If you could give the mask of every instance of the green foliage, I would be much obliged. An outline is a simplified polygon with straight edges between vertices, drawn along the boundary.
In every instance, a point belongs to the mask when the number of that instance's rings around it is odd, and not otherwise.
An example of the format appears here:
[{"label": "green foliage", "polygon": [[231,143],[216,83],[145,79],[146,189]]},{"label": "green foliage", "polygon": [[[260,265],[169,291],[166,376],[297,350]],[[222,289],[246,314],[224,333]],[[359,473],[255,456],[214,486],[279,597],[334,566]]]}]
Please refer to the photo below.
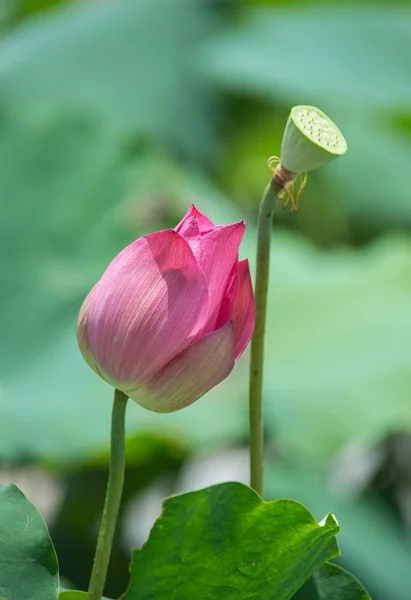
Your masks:
[{"label": "green foliage", "polygon": [[[190,58],[193,44],[198,44],[208,33],[210,21],[204,2],[145,0],[120,0],[116,2],[77,3],[49,13],[40,20],[33,20],[14,30],[3,42],[1,47],[0,74],[0,93],[4,104],[14,107],[18,97],[18,109],[42,119],[70,114],[103,123],[104,127],[124,135],[129,139],[139,136],[147,142],[153,142],[161,146],[171,143],[204,157],[204,149],[213,144],[215,128],[210,123],[212,94],[202,80],[196,76],[195,65]],[[189,127],[179,126],[183,118],[193,124]]]},{"label": "green foliage", "polygon": [[8,25],[14,24],[20,20],[25,18],[30,15],[56,7],[64,3],[72,2],[74,0],[5,0],[5,4],[8,5],[10,14],[9,18]]},{"label": "green foliage", "polygon": [[329,563],[326,563],[313,574],[313,579],[318,595],[318,600],[331,600],[335,598],[339,600],[371,600],[371,598],[359,581],[348,572],[337,565]]},{"label": "green foliage", "polygon": [[57,600],[59,583],[57,558],[44,521],[41,515],[15,485],[0,486],[0,577],[2,593],[6,595],[7,600]]},{"label": "green foliage", "polygon": [[411,244],[407,238],[392,238],[381,241],[361,253],[349,252],[317,253],[307,245],[298,245],[292,240],[278,240],[278,256],[273,260],[272,277],[276,290],[270,302],[269,335],[273,341],[268,345],[266,361],[273,367],[267,370],[266,388],[267,428],[275,424],[275,434],[281,445],[302,458],[328,460],[335,455],[351,440],[367,442],[378,441],[392,431],[411,426],[411,411],[406,391],[411,385],[410,363],[404,352],[411,332],[411,321],[403,321],[411,289],[406,273],[411,267]]},{"label": "green foliage", "polygon": [[265,504],[249,487],[235,483],[227,483],[170,498],[165,501],[162,515],[155,524],[148,540],[141,550],[134,551],[131,573],[131,584],[123,600],[142,600],[154,597],[159,600],[203,599],[216,600],[221,598],[243,600],[254,597],[264,600],[288,600],[320,565],[339,553],[335,540],[339,527],[331,514],[320,526],[302,505],[286,499]]},{"label": "green foliage", "polygon": [[[0,110],[0,182],[0,202],[9,217],[0,223],[0,248],[12,258],[2,264],[1,275],[6,293],[2,295],[1,305],[3,317],[0,326],[1,339],[8,339],[7,352],[0,368],[0,374],[7,378],[13,376],[26,362],[31,362],[45,346],[53,344],[72,323],[79,302],[89,285],[90,277],[89,270],[99,269],[99,256],[109,259],[111,247],[102,239],[102,235],[115,237],[115,225],[101,225],[102,217],[112,206],[115,198],[125,193],[125,167],[119,159],[116,137],[99,125],[73,118],[44,120],[18,116]],[[30,311],[26,308],[30,296]]]},{"label": "green foliage", "polygon": [[[325,561],[340,554],[335,539],[340,527],[330,514],[319,525],[303,505],[286,499],[265,503],[249,487],[236,483],[226,483],[190,493],[172,497],[165,501],[162,515],[155,524],[148,540],[141,550],[134,550],[130,585],[123,600],[134,600],[152,597],[169,599],[187,597],[192,599],[230,597],[239,600],[249,598],[251,594],[270,600],[275,596],[279,600],[289,600],[311,575],[318,592],[318,600],[336,597],[331,594],[338,592],[338,600],[368,600],[368,596],[358,582],[348,573]],[[56,556],[42,517],[15,485],[0,487],[0,518],[1,526],[0,571],[2,586],[9,600],[53,600],[86,600],[87,592],[63,590],[58,594],[58,569]]]},{"label": "green foliage", "polygon": [[[59,595],[58,600],[87,600],[87,592],[78,591],[74,591],[64,590],[65,591],[61,591]],[[109,600],[108,598],[104,597],[103,596],[102,600]]]},{"label": "green foliage", "polygon": [[[294,598],[297,600],[300,596],[310,585],[315,588],[316,592],[315,599],[313,595],[311,600],[371,600],[371,598],[363,587],[355,577],[347,571],[339,566],[331,563],[326,563],[315,571],[309,581]],[[60,592],[58,600],[87,600],[87,592],[71,591],[66,590]],[[194,600],[197,596],[189,596]],[[131,598],[137,597],[134,594]],[[110,600],[104,598],[101,600]]]},{"label": "green foliage", "polygon": [[[333,103],[351,102],[369,108],[370,104],[381,107],[396,106],[399,97],[405,102],[411,101],[411,84],[403,77],[408,63],[399,56],[400,49],[406,54],[411,48],[406,22],[410,15],[409,7],[404,8],[381,6],[370,11],[368,7],[335,4],[316,8],[307,4],[284,7],[250,8],[244,11],[241,20],[215,37],[209,48],[210,56],[210,68],[224,85],[253,89],[288,101],[291,94],[303,96],[311,103],[320,102],[327,98]],[[380,71],[387,72],[386,85],[381,86]],[[385,43],[383,47],[376,43],[383,31]],[[324,32],[333,30],[333,37],[324,37]],[[366,63],[370,46],[373,54]],[[364,79],[364,70],[367,66],[368,78]],[[289,51],[282,61],[283,50]],[[347,63],[351,68],[347,73]]]},{"label": "green foliage", "polygon": [[278,466],[270,464],[266,472],[266,494],[268,498],[283,497],[297,497],[316,515],[322,515],[324,510],[332,509],[338,517],[341,528],[339,543],[345,565],[357,575],[361,575],[361,580],[367,587],[374,598],[383,598],[401,600],[409,600],[409,575],[408,568],[411,547],[402,527],[387,511],[383,502],[375,497],[359,499],[356,495],[350,494],[345,490],[341,490],[335,480],[331,486],[321,469],[309,463],[294,464],[291,462]]}]

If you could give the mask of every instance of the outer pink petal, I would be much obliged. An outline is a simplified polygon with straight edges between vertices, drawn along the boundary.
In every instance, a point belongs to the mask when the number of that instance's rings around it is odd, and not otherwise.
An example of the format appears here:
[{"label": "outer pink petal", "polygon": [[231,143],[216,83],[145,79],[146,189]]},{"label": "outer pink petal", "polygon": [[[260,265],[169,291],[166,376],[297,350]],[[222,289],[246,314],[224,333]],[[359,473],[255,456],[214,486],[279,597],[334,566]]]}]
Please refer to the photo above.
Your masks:
[{"label": "outer pink petal", "polygon": [[254,295],[249,267],[248,260],[239,261],[239,270],[238,285],[231,318],[234,324],[234,348],[236,361],[243,352],[251,339],[254,328],[255,310]]},{"label": "outer pink petal", "polygon": [[238,284],[238,280],[239,264],[237,259],[233,267],[228,279],[221,304],[215,327],[217,329],[224,325],[227,321],[231,319],[232,312],[236,295]]},{"label": "outer pink petal", "polygon": [[199,212],[193,204],[187,213],[180,223],[176,226],[175,230],[183,235],[181,230],[184,226],[186,220],[190,220],[194,216],[197,218],[200,234],[211,229],[215,226],[214,225],[211,220],[210,220],[204,215],[200,211]]},{"label": "outer pink petal", "polygon": [[204,334],[215,329],[228,280],[235,264],[237,260],[239,248],[245,229],[245,223],[241,221],[223,227],[214,229],[203,236],[201,242],[201,247],[202,251],[200,263],[205,275],[209,294],[209,315]]},{"label": "outer pink petal", "polygon": [[228,376],[234,365],[233,342],[233,325],[230,321],[220,329],[211,333],[194,343],[173,360],[150,381],[141,388],[133,392],[129,392],[130,397],[146,409],[156,412],[173,412],[181,409],[193,403]]},{"label": "outer pink petal", "polygon": [[111,263],[96,286],[88,311],[88,338],[90,349],[99,368],[112,383],[124,391],[136,388],[142,381],[150,378],[189,345],[203,325],[207,311],[207,291],[204,276],[187,242],[173,230],[165,230],[142,237],[123,250]]},{"label": "outer pink petal", "polygon": [[77,324],[77,339],[80,350],[83,357],[87,363],[98,375],[102,376],[96,365],[95,359],[90,349],[88,329],[88,312],[95,290],[95,285],[85,299],[79,313]]}]

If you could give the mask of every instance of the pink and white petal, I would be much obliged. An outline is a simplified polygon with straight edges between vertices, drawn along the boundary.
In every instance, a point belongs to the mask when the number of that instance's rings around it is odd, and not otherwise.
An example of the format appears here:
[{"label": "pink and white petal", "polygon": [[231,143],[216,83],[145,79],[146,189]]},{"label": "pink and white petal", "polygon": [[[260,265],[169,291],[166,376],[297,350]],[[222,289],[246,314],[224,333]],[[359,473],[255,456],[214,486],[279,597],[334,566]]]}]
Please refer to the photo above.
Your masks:
[{"label": "pink and white petal", "polygon": [[236,361],[243,352],[248,344],[252,336],[254,328],[255,312],[255,308],[254,295],[251,278],[248,260],[239,261],[239,268],[238,285],[231,316],[234,326],[234,351]]},{"label": "pink and white petal", "polygon": [[198,261],[201,255],[201,236],[199,226],[198,218],[195,210],[193,206],[181,222],[175,229],[189,244],[192,250],[194,255]]},{"label": "pink and white petal", "polygon": [[128,388],[134,389],[142,381],[150,378],[187,347],[203,327],[207,313],[208,297],[205,278],[186,240],[173,230],[165,230],[142,237],[123,250],[111,263],[96,286],[88,311],[87,329],[89,346],[99,368],[124,391]]},{"label": "pink and white petal", "polygon": [[102,376],[96,364],[95,359],[90,348],[88,330],[88,311],[96,286],[94,286],[85,299],[80,310],[77,321],[77,339],[80,351],[84,359],[91,368],[101,377]]},{"label": "pink and white petal", "polygon": [[215,325],[215,329],[218,329],[226,323],[231,317],[238,285],[238,280],[239,264],[237,259],[234,265],[228,279],[220,307],[219,313]]},{"label": "pink and white petal", "polygon": [[233,342],[233,326],[231,321],[219,329],[196,341],[175,358],[154,377],[141,388],[127,393],[131,398],[146,409],[156,412],[165,413],[177,411],[193,403],[226,378],[230,373],[234,365]]},{"label": "pink and white petal", "polygon": [[213,229],[214,225],[210,219],[204,215],[193,205],[192,205],[180,223],[176,226],[175,230],[181,234],[183,234],[181,230],[184,226],[186,220],[190,220],[194,216],[196,217],[199,227],[200,233]]},{"label": "pink and white petal", "polygon": [[206,278],[209,296],[209,316],[204,334],[215,329],[227,283],[234,265],[238,259],[238,254],[239,248],[245,229],[245,224],[243,220],[220,228],[216,228],[202,236],[202,251],[200,263]]}]

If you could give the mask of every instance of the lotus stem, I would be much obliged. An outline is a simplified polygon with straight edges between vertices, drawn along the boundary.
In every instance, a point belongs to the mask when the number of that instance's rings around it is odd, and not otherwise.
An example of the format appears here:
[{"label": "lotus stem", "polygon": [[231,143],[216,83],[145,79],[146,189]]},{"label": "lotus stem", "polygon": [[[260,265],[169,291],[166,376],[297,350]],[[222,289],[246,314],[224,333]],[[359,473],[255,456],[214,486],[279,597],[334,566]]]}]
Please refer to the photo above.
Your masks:
[{"label": "lotus stem", "polygon": [[111,445],[109,475],[105,501],[96,550],[87,599],[92,600],[100,600],[103,594],[111,552],[112,543],[118,515],[123,488],[125,465],[125,414],[128,397],[122,392],[115,389],[111,426]]}]

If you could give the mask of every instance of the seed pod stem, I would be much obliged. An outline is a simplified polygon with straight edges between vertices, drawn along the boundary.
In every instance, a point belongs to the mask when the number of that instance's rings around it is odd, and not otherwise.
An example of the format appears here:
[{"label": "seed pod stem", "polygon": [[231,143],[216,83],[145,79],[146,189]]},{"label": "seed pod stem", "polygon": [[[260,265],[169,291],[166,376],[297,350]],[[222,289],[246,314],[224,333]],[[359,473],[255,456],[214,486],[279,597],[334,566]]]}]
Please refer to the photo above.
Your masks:
[{"label": "seed pod stem", "polygon": [[[345,139],[335,124],[320,110],[311,106],[297,106],[292,109],[286,125],[282,143],[281,158],[273,156],[268,159],[268,164],[274,174],[262,197],[258,219],[257,264],[255,287],[255,301],[256,305],[255,326],[251,344],[250,380],[249,395],[250,445],[250,485],[261,497],[263,492],[263,383],[264,345],[269,277],[270,247],[272,231],[272,221],[277,199],[282,199],[286,196],[284,207],[291,199],[291,210],[297,210],[300,194],[306,183],[306,172],[330,161],[345,153],[347,146]],[[293,184],[300,176],[300,188],[294,197]]]},{"label": "seed pod stem", "polygon": [[287,179],[287,174],[285,170],[279,169],[274,174],[263,194],[258,218],[257,268],[255,287],[256,314],[254,331],[251,344],[249,395],[250,453],[250,485],[261,497],[263,493],[263,407],[262,403],[263,397],[263,380],[264,344],[269,276],[271,234],[273,216],[277,202],[278,194],[282,191]]}]

